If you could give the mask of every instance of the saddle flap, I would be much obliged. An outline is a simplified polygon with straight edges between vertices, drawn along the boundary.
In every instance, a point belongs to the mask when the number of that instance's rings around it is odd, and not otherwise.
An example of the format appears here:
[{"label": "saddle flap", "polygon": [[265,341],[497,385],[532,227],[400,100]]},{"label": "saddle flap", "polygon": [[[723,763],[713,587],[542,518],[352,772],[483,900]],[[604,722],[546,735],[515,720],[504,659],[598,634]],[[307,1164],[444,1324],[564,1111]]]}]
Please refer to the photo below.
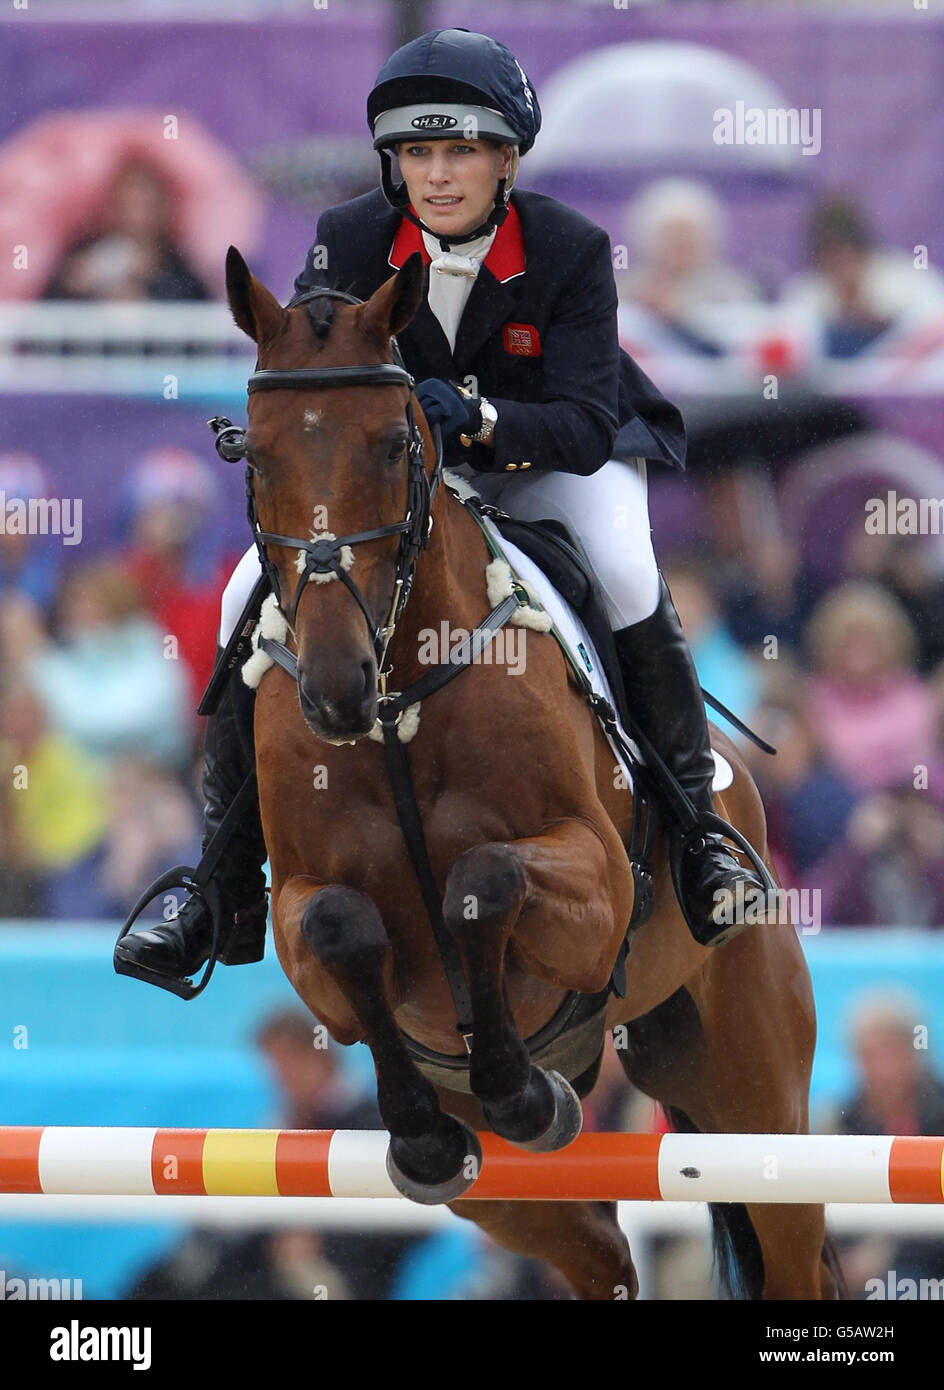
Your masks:
[{"label": "saddle flap", "polygon": [[594,594],[595,584],[590,563],[578,541],[560,522],[550,519],[528,522],[503,516],[494,523],[502,536],[516,546],[534,562],[569,605],[582,615]]}]

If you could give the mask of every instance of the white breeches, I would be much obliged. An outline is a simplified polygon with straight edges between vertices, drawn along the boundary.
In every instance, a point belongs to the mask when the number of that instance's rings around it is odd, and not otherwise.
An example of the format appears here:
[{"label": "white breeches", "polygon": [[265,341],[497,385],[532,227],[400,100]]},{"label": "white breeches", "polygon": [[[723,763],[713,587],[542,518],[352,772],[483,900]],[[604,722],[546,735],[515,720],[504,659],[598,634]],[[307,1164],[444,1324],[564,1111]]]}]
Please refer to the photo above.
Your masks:
[{"label": "white breeches", "polygon": [[659,574],[652,546],[644,462],[628,463],[613,459],[591,475],[583,476],[559,472],[474,474],[469,479],[485,501],[495,503],[514,518],[530,522],[551,517],[569,526],[586,550],[598,580],[613,631],[649,618],[659,603]]},{"label": "white breeches", "polygon": [[[553,517],[574,530],[593,564],[614,631],[641,621],[655,612],[659,597],[659,574],[652,546],[644,463],[633,464],[612,459],[589,477],[558,472],[499,474],[468,473],[469,480],[485,501],[496,504],[516,519],[530,521]],[[226,645],[261,571],[254,543],[240,559],[222,595],[219,642]]]}]

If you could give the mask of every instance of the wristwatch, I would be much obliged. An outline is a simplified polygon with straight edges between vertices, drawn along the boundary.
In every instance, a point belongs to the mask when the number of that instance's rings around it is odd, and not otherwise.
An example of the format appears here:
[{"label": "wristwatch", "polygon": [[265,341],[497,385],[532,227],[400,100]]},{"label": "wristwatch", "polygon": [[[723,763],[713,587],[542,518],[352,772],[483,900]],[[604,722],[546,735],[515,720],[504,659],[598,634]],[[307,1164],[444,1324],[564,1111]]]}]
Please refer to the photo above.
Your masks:
[{"label": "wristwatch", "polygon": [[460,434],[459,438],[462,444],[467,447],[473,442],[483,442],[493,429],[498,420],[498,413],[494,405],[483,397],[479,397],[479,405],[481,424],[480,429],[473,435]]}]

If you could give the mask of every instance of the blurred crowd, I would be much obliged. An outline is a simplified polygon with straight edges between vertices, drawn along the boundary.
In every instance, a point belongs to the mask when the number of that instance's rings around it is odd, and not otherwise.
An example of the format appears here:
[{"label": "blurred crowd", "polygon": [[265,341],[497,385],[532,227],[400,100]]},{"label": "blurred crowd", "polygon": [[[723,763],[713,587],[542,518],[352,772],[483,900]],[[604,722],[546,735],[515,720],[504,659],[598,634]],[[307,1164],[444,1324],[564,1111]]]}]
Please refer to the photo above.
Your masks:
[{"label": "blurred crowd", "polygon": [[[706,180],[664,177],[645,185],[629,202],[613,237],[615,273],[622,306],[621,331],[639,352],[685,352],[721,358],[736,348],[730,330],[740,311],[773,304],[802,317],[817,341],[817,356],[844,360],[889,342],[900,348],[894,332],[940,322],[944,314],[944,277],[917,248],[902,250],[882,246],[857,198],[841,191],[825,193],[812,204],[808,219],[805,269],[791,276],[749,274],[730,263],[728,212],[724,201]],[[196,266],[197,245],[189,245],[180,191],[173,188],[168,173],[144,155],[115,148],[112,172],[98,203],[76,226],[71,218],[61,222],[62,242],[39,293],[46,300],[118,301],[198,301],[213,297]]]},{"label": "blurred crowd", "polygon": [[629,204],[622,219],[626,239],[627,267],[617,271],[624,335],[640,349],[721,357],[735,348],[730,327],[739,325],[738,311],[773,303],[801,318],[817,341],[819,356],[844,360],[895,341],[895,331],[922,327],[944,316],[944,277],[916,247],[909,251],[882,247],[859,200],[839,190],[815,200],[808,217],[805,270],[780,281],[768,274],[758,279],[729,264],[728,213],[724,202],[706,181],[666,177],[644,187]]},{"label": "blurred crowd", "polygon": [[[116,545],[86,559],[79,547],[65,549],[54,537],[5,532],[0,536],[0,753],[6,773],[0,804],[0,899],[3,917],[121,919],[152,878],[173,864],[198,862],[202,830],[200,780],[202,724],[195,711],[213,665],[222,591],[238,555],[227,554],[211,527],[218,483],[205,463],[181,448],[147,450],[130,471],[119,498],[119,536]],[[22,451],[0,453],[0,494],[25,499],[52,495],[40,461]]]},{"label": "blurred crowd", "polygon": [[690,643],[703,687],[743,717],[778,750],[774,757],[734,734],[764,797],[770,845],[784,885],[818,892],[818,926],[944,927],[944,667],[940,642],[944,624],[944,583],[933,538],[865,535],[862,515],[850,523],[837,578],[825,583],[805,564],[802,547],[783,538],[751,544],[748,527],[737,556],[700,551],[665,557],[663,567]]}]

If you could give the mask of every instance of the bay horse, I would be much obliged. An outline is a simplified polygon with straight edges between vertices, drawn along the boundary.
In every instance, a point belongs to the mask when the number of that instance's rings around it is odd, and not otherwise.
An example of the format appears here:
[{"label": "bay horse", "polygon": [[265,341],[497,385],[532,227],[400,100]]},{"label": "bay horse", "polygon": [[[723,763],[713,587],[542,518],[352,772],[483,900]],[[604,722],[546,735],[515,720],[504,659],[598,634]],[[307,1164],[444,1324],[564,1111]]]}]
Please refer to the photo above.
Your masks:
[{"label": "bay horse", "polygon": [[[417,1047],[460,1064],[465,1057],[456,1008],[398,817],[376,728],[379,659],[405,689],[429,670],[420,661],[421,631],[474,630],[488,610],[484,571],[490,557],[479,525],[445,486],[436,492],[405,593],[393,608],[406,518],[421,502],[409,473],[414,431],[422,485],[429,490],[435,450],[432,433],[392,352],[425,292],[418,253],[365,302],[331,291],[309,293],[304,304],[283,308],[232,247],[227,258],[227,296],[235,321],[258,347],[244,442],[261,556],[270,567],[296,666],[296,680],[275,664],[259,680],[254,713],[259,802],[270,862],[273,933],[281,965],[301,999],[339,1045],[365,1041],[374,1058],[380,1114],[391,1136],[388,1169],[401,1190],[421,1201],[443,1201],[509,1250],[551,1263],[582,1300],[635,1296],[639,1286],[614,1203],[462,1200],[475,1174],[475,1130],[492,1130],[527,1149],[548,1150],[570,1142],[580,1124],[578,1092],[592,1087],[600,1062],[567,1079],[532,1063],[525,1040],[540,1033],[574,991],[588,996],[606,990],[633,908],[634,885],[626,851],[633,797],[614,775],[613,752],[551,635],[530,634],[525,670],[512,680],[500,664],[477,663],[423,701],[408,759],[444,923],[461,960],[472,1018],[464,1086],[432,1083],[417,1064]],[[626,1040],[619,1057],[632,1084],[664,1106],[676,1126],[701,1131],[808,1133],[808,1093],[815,1038],[814,1008],[808,967],[792,924],[760,924],[713,951],[696,943],[677,905],[661,836],[653,860],[655,911],[633,935],[625,997],[610,997],[605,1022]],[[822,1205],[729,1205],[714,1208],[716,1243],[726,1240],[747,1297],[817,1299],[837,1294]],[[715,808],[768,858],[763,804],[736,747],[716,728],[711,739],[735,773]]]}]

